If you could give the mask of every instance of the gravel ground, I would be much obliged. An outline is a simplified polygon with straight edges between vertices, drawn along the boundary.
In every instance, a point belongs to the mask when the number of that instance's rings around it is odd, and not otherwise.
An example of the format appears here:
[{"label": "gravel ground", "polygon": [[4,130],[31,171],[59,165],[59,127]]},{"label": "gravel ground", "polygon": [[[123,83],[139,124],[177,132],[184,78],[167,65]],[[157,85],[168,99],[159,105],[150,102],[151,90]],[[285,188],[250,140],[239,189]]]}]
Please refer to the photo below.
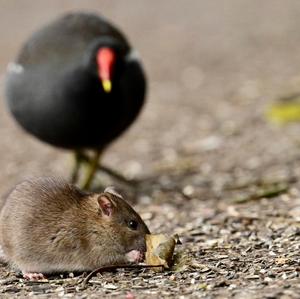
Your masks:
[{"label": "gravel ground", "polygon": [[[101,298],[105,297],[130,298],[299,298],[300,286],[300,150],[300,125],[277,126],[268,122],[265,116],[267,108],[278,99],[300,92],[300,3],[296,0],[252,0],[202,1],[198,0],[172,1],[148,1],[144,0],[126,1],[13,1],[0,1],[0,32],[2,43],[0,54],[0,88],[3,95],[3,78],[6,65],[13,58],[21,43],[37,27],[64,11],[83,9],[101,12],[121,27],[142,55],[149,81],[148,103],[136,124],[110,148],[104,158],[105,164],[138,181],[136,189],[137,208],[153,232],[178,233],[183,244],[177,247],[176,264],[173,270],[157,274],[147,270],[122,270],[93,278],[87,288],[82,291],[80,283],[82,276],[53,278],[39,283],[26,282],[3,265],[0,269],[0,296],[9,298],[30,296],[44,298]],[[69,153],[45,145],[25,134],[12,120],[0,101],[0,193],[5,194],[15,183],[28,176],[50,174],[68,175],[71,165]]]}]

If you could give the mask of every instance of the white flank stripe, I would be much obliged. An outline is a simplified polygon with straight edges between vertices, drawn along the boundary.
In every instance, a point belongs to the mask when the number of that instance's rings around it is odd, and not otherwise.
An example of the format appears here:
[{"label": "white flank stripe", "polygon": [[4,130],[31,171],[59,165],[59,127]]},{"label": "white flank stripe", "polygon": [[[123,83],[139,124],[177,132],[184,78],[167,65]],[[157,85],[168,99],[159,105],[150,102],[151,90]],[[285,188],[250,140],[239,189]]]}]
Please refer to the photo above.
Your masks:
[{"label": "white flank stripe", "polygon": [[127,54],[126,59],[128,62],[133,61],[140,61],[140,56],[138,52],[134,49],[131,49],[129,53]]},{"label": "white flank stripe", "polygon": [[14,73],[19,74],[24,72],[24,67],[22,65],[12,62],[8,64],[7,67],[7,71],[10,72]]}]

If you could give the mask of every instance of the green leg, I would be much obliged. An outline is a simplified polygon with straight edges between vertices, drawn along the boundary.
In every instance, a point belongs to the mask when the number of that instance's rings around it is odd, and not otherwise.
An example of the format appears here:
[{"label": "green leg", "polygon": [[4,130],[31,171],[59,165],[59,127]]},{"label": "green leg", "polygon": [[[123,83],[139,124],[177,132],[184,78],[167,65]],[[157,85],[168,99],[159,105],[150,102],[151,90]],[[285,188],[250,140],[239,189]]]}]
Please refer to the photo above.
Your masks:
[{"label": "green leg", "polygon": [[[118,172],[101,164],[97,163],[97,165],[95,165],[96,169],[105,173],[111,177],[124,184],[130,186],[134,187],[135,186],[138,184],[138,181],[134,180],[129,180],[121,174]],[[90,157],[86,154],[82,152],[80,152],[80,161],[85,163],[90,165],[91,161]]]},{"label": "green leg", "polygon": [[74,152],[74,164],[71,176],[71,183],[76,184],[78,181],[79,172],[80,166],[83,160],[82,157],[82,153],[78,150]]},{"label": "green leg", "polygon": [[87,172],[84,179],[82,186],[83,189],[89,189],[93,179],[98,167],[98,163],[101,155],[101,151],[97,150],[99,151],[95,151],[95,155],[90,161],[87,165]]}]

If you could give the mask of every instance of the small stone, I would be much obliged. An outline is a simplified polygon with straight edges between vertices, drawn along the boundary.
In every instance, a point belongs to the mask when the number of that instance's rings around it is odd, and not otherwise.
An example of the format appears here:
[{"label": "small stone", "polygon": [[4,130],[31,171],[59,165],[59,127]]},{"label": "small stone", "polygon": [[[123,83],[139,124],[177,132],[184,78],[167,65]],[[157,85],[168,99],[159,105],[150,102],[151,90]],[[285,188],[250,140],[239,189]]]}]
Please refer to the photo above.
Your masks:
[{"label": "small stone", "polygon": [[107,283],[109,284],[104,284],[103,286],[105,289],[114,290],[118,289],[118,286],[114,285],[115,284]]},{"label": "small stone", "polygon": [[184,187],[182,192],[183,192],[184,195],[188,196],[192,196],[194,194],[194,190],[195,191],[193,186],[189,185],[188,185]]}]

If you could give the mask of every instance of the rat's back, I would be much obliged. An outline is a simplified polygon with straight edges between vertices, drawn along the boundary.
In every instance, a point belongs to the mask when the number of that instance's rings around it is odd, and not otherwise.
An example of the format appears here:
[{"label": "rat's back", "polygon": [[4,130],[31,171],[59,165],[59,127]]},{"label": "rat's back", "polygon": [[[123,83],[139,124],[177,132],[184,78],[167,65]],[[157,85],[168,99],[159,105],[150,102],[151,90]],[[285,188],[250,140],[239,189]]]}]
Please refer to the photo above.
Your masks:
[{"label": "rat's back", "polygon": [[45,217],[49,216],[49,210],[53,210],[54,214],[56,210],[60,212],[65,209],[66,209],[71,205],[75,205],[87,194],[73,186],[62,179],[51,177],[38,177],[36,178],[28,179],[18,184],[8,195],[3,206],[1,213],[1,217],[11,215],[16,221],[19,214],[24,218],[24,213],[28,214],[33,213],[35,217]]},{"label": "rat's back", "polygon": [[4,255],[10,260],[24,260],[23,253],[27,256],[30,251],[33,255],[37,256],[40,251],[46,250],[52,244],[47,244],[48,233],[57,229],[56,225],[61,223],[63,217],[66,217],[67,212],[72,207],[78,205],[81,200],[86,194],[75,187],[60,179],[49,177],[42,177],[26,180],[19,184],[10,192],[0,213],[0,242]]}]

